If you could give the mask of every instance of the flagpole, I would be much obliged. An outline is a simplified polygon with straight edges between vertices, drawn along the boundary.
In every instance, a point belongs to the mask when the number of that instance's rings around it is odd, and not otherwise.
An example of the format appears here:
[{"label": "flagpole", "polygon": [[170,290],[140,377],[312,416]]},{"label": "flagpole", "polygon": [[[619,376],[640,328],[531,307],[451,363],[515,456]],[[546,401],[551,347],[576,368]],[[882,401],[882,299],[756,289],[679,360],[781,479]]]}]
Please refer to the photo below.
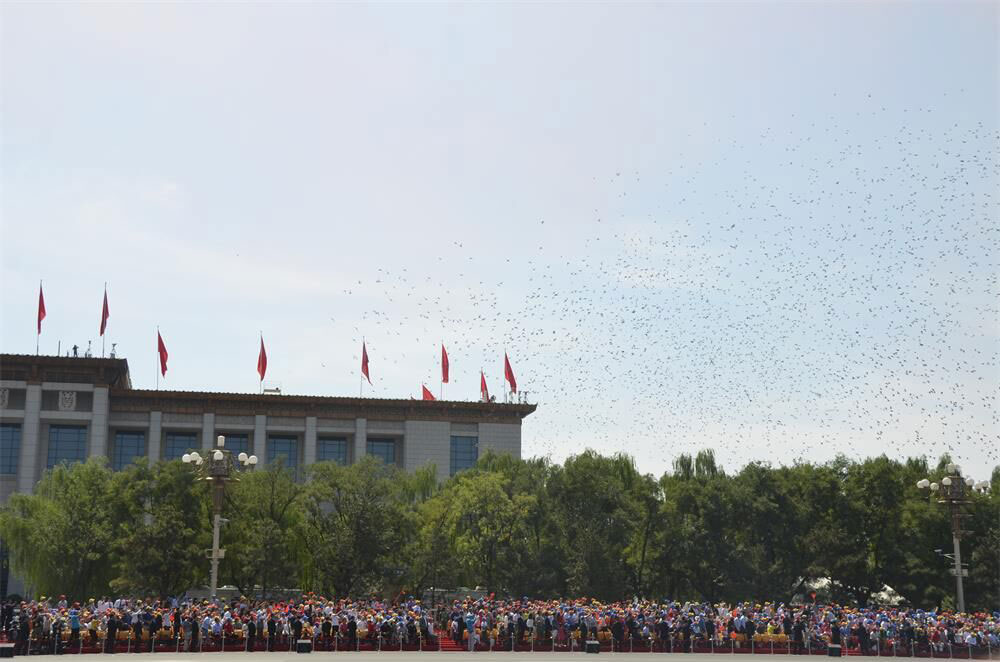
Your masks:
[{"label": "flagpole", "polygon": [[441,379],[439,393],[439,399],[443,401],[443,386],[444,382],[443,365],[443,361],[445,349],[444,350],[443,340],[441,341],[442,349],[442,354]]},{"label": "flagpole", "polygon": [[160,373],[159,345],[159,340],[160,338],[158,326],[157,327],[157,345],[156,358],[157,356],[155,373],[156,377],[156,390],[158,390],[158,385]]},{"label": "flagpole", "polygon": [[[101,334],[102,340],[102,359],[105,358],[105,333],[103,330]],[[107,281],[104,284],[104,301],[106,301],[106,297]],[[102,303],[102,326],[103,324],[103,315],[104,311],[103,302]]]},{"label": "flagpole", "polygon": [[[37,329],[36,340],[36,356],[40,355],[39,354],[40,334],[40,322]],[[42,280],[40,280],[40,294],[42,291]],[[41,293],[40,298],[41,300]]]},{"label": "flagpole", "polygon": [[[259,394],[263,394],[263,388],[262,384],[263,380],[263,375],[260,375],[259,386]],[[261,347],[263,350],[262,330],[259,330],[260,337]]]},{"label": "flagpole", "polygon": [[[359,380],[360,384],[359,389],[359,398],[363,398],[363,390],[364,376],[363,371]],[[365,347],[365,338],[363,335],[363,353],[362,360],[364,359]]]}]

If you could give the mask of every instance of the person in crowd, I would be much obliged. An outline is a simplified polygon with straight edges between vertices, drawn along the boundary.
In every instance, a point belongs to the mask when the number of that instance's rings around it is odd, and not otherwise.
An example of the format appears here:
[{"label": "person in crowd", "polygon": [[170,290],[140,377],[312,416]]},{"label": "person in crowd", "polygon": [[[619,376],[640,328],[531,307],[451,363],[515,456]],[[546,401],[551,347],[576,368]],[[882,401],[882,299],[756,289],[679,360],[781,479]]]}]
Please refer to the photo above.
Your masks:
[{"label": "person in crowd", "polygon": [[435,629],[466,650],[491,649],[580,650],[588,639],[597,639],[617,651],[642,650],[668,651],[713,650],[744,647],[756,639],[755,649],[766,646],[796,654],[814,651],[829,644],[842,644],[853,653],[873,655],[893,651],[936,657],[960,650],[956,657],[975,657],[964,647],[1000,649],[1000,611],[961,614],[935,609],[770,603],[711,604],[634,600],[606,605],[591,599],[553,600],[470,598],[454,600],[432,610],[411,597],[388,601],[376,599],[325,599],[310,595],[278,602],[241,598],[227,601],[159,600],[104,597],[82,603],[65,598],[7,603],[0,608],[0,628],[15,645],[16,653],[81,651],[81,629],[93,647],[103,639],[106,652],[113,652],[119,632],[131,635],[130,651],[150,651],[163,628],[172,628],[176,642],[189,651],[201,650],[199,636],[216,641],[242,641],[250,651],[265,636],[272,651],[282,635],[282,650],[290,649],[297,637],[328,642],[327,649],[390,649],[402,643],[408,646],[436,647]]}]

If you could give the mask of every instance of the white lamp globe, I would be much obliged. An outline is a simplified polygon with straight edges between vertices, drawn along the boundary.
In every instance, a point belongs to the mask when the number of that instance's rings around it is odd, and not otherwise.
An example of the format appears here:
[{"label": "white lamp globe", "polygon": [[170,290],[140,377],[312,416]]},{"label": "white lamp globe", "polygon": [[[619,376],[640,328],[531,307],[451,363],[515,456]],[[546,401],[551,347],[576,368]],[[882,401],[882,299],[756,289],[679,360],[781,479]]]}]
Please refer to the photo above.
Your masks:
[{"label": "white lamp globe", "polygon": [[186,454],[183,454],[181,460],[185,463],[190,463],[192,459],[192,455],[188,453],[184,453]]},{"label": "white lamp globe", "polygon": [[916,485],[916,486],[921,489],[925,489],[930,486],[929,485],[930,483],[928,479],[923,479],[919,481],[918,481]]},{"label": "white lamp globe", "polygon": [[213,456],[214,460],[219,461],[223,459],[224,455],[221,450],[218,450],[214,451]]},{"label": "white lamp globe", "polygon": [[256,455],[250,455],[248,459],[248,464],[252,465],[256,465],[258,463],[258,459]]},{"label": "white lamp globe", "polygon": [[217,437],[217,445],[220,447],[224,447],[225,442],[225,438],[222,434]]},{"label": "white lamp globe", "polygon": [[947,465],[946,470],[950,473],[955,473],[958,469],[958,465],[954,463],[951,463]]},{"label": "white lamp globe", "polygon": [[935,492],[939,490],[939,484],[935,482],[930,484],[930,489]]},{"label": "white lamp globe", "polygon": [[946,486],[950,486],[952,482],[950,477],[946,477],[941,480],[942,485]]},{"label": "white lamp globe", "polygon": [[244,452],[240,452],[238,456],[238,460],[242,463],[246,463],[248,459],[248,455]]},{"label": "white lamp globe", "polygon": [[971,477],[967,477],[969,478],[966,478],[965,482],[968,487],[973,487],[975,484],[975,480]]}]

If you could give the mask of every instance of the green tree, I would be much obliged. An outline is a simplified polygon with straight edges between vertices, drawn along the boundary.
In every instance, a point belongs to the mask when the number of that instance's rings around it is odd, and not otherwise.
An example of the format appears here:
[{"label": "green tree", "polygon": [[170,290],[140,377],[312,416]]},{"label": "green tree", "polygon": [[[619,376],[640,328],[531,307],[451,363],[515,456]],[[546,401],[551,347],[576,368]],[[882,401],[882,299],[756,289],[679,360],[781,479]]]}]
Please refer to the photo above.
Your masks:
[{"label": "green tree", "polygon": [[278,461],[261,470],[243,474],[240,480],[227,487],[225,513],[229,521],[222,531],[226,556],[220,567],[221,575],[247,595],[254,595],[259,587],[261,595],[267,595],[269,590],[292,587],[301,575],[303,555],[301,538],[302,508],[302,486],[294,481],[293,474]]},{"label": "green tree", "polygon": [[431,488],[422,482],[394,467],[383,465],[372,457],[366,457],[354,465],[343,466],[330,462],[321,462],[310,468],[310,480],[305,490],[303,503],[305,514],[302,528],[305,546],[313,566],[313,587],[328,595],[352,595],[359,591],[367,593],[379,590],[386,581],[398,580],[403,574],[400,553],[411,537],[414,524],[410,502]]},{"label": "green tree", "polygon": [[728,596],[727,592],[739,578],[733,574],[736,543],[734,537],[734,519],[735,505],[732,493],[732,480],[714,466],[708,456],[701,457],[701,471],[696,470],[696,463],[691,456],[681,454],[674,462],[673,472],[664,475],[659,482],[662,495],[659,517],[659,526],[655,529],[653,541],[654,555],[651,562],[653,584],[664,594],[681,599],[697,599],[715,602]]},{"label": "green tree", "polygon": [[0,534],[9,546],[12,572],[26,578],[29,585],[40,594],[65,594],[71,598],[83,600],[109,591],[109,585],[115,574],[115,561],[112,551],[126,521],[131,521],[129,504],[121,499],[120,487],[124,479],[117,480],[104,461],[94,459],[83,463],[56,466],[44,474],[34,494],[12,494],[0,515]]},{"label": "green tree", "polygon": [[475,583],[482,582],[488,590],[502,592],[505,587],[500,584],[504,569],[501,563],[501,554],[509,549],[517,524],[517,507],[506,491],[508,479],[499,473],[468,471],[457,475],[443,490],[440,497],[447,505],[445,527],[453,543],[455,561]]},{"label": "green tree", "polygon": [[125,527],[117,543],[117,578],[110,584],[116,592],[154,594],[163,597],[181,594],[204,577],[207,566],[204,551],[210,546],[211,538],[207,514],[208,493],[190,469],[178,461],[159,463],[150,469],[144,463],[130,468],[120,474],[124,487],[121,493],[126,502],[133,504],[130,526]]},{"label": "green tree", "polygon": [[567,459],[559,471],[552,472],[549,505],[556,511],[558,529],[567,571],[565,593],[572,595],[588,595],[603,600],[619,599],[630,592],[632,575],[625,559],[625,551],[638,519],[634,502],[629,497],[621,477],[629,475],[634,468],[631,459],[623,455],[604,457],[589,450]]}]

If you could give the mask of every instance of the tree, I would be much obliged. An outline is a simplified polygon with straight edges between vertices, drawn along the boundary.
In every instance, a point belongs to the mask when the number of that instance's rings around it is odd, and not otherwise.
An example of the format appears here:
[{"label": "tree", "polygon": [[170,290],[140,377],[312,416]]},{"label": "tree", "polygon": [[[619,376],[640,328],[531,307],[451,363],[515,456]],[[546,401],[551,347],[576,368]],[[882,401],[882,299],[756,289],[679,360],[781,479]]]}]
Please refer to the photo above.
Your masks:
[{"label": "tree", "polygon": [[509,549],[517,522],[517,508],[505,489],[509,480],[502,475],[494,472],[467,471],[455,476],[439,496],[447,505],[444,521],[446,530],[453,543],[455,561],[475,583],[482,582],[489,591],[502,591],[501,578],[503,568],[500,557],[505,550]]},{"label": "tree", "polygon": [[132,513],[130,526],[125,528],[117,544],[117,578],[111,582],[112,589],[119,592],[153,594],[163,597],[181,594],[205,576],[204,550],[210,546],[211,538],[207,515],[208,494],[204,484],[199,484],[190,468],[177,461],[157,463],[151,470],[144,463],[132,467],[120,474],[124,488],[122,495],[127,502],[138,506]]},{"label": "tree", "polygon": [[131,519],[130,506],[116,489],[115,477],[102,460],[93,459],[83,463],[57,466],[46,472],[39,483],[35,495],[13,493],[0,514],[0,533],[9,547],[12,570],[27,579],[29,585],[42,594],[63,594],[81,600],[107,592],[115,573],[114,559],[110,552],[123,530],[123,524]]},{"label": "tree", "polygon": [[383,465],[371,456],[351,466],[341,466],[332,462],[320,462],[310,469],[311,480],[305,490],[303,527],[305,547],[311,559],[313,570],[313,587],[329,595],[351,595],[358,591],[369,592],[378,590],[385,580],[397,580],[403,574],[399,557],[411,535],[413,524],[408,502],[432,488],[419,478],[427,478],[418,473],[418,485],[397,468]]},{"label": "tree", "polygon": [[302,504],[302,487],[294,481],[292,474],[279,460],[264,469],[244,474],[226,489],[226,514],[230,523],[223,529],[226,555],[221,568],[222,575],[226,577],[246,595],[253,595],[260,586],[260,594],[266,596],[269,590],[294,585],[300,573],[302,554],[301,538]]},{"label": "tree", "polygon": [[603,600],[623,598],[630,590],[630,571],[625,561],[625,550],[636,524],[636,510],[622,482],[622,477],[630,473],[631,459],[624,456],[603,457],[589,450],[566,460],[560,471],[552,473],[549,506],[555,509],[559,536],[567,570],[565,593],[573,595],[588,595]]},{"label": "tree", "polygon": [[651,560],[652,582],[663,594],[682,599],[700,599],[714,602],[736,593],[735,586],[741,578],[734,573],[736,556],[733,481],[722,472],[714,469],[714,462],[703,456],[700,471],[696,471],[695,463],[689,455],[681,455],[675,460],[673,472],[664,475],[659,481],[662,497],[658,522],[653,539],[654,555]]}]

